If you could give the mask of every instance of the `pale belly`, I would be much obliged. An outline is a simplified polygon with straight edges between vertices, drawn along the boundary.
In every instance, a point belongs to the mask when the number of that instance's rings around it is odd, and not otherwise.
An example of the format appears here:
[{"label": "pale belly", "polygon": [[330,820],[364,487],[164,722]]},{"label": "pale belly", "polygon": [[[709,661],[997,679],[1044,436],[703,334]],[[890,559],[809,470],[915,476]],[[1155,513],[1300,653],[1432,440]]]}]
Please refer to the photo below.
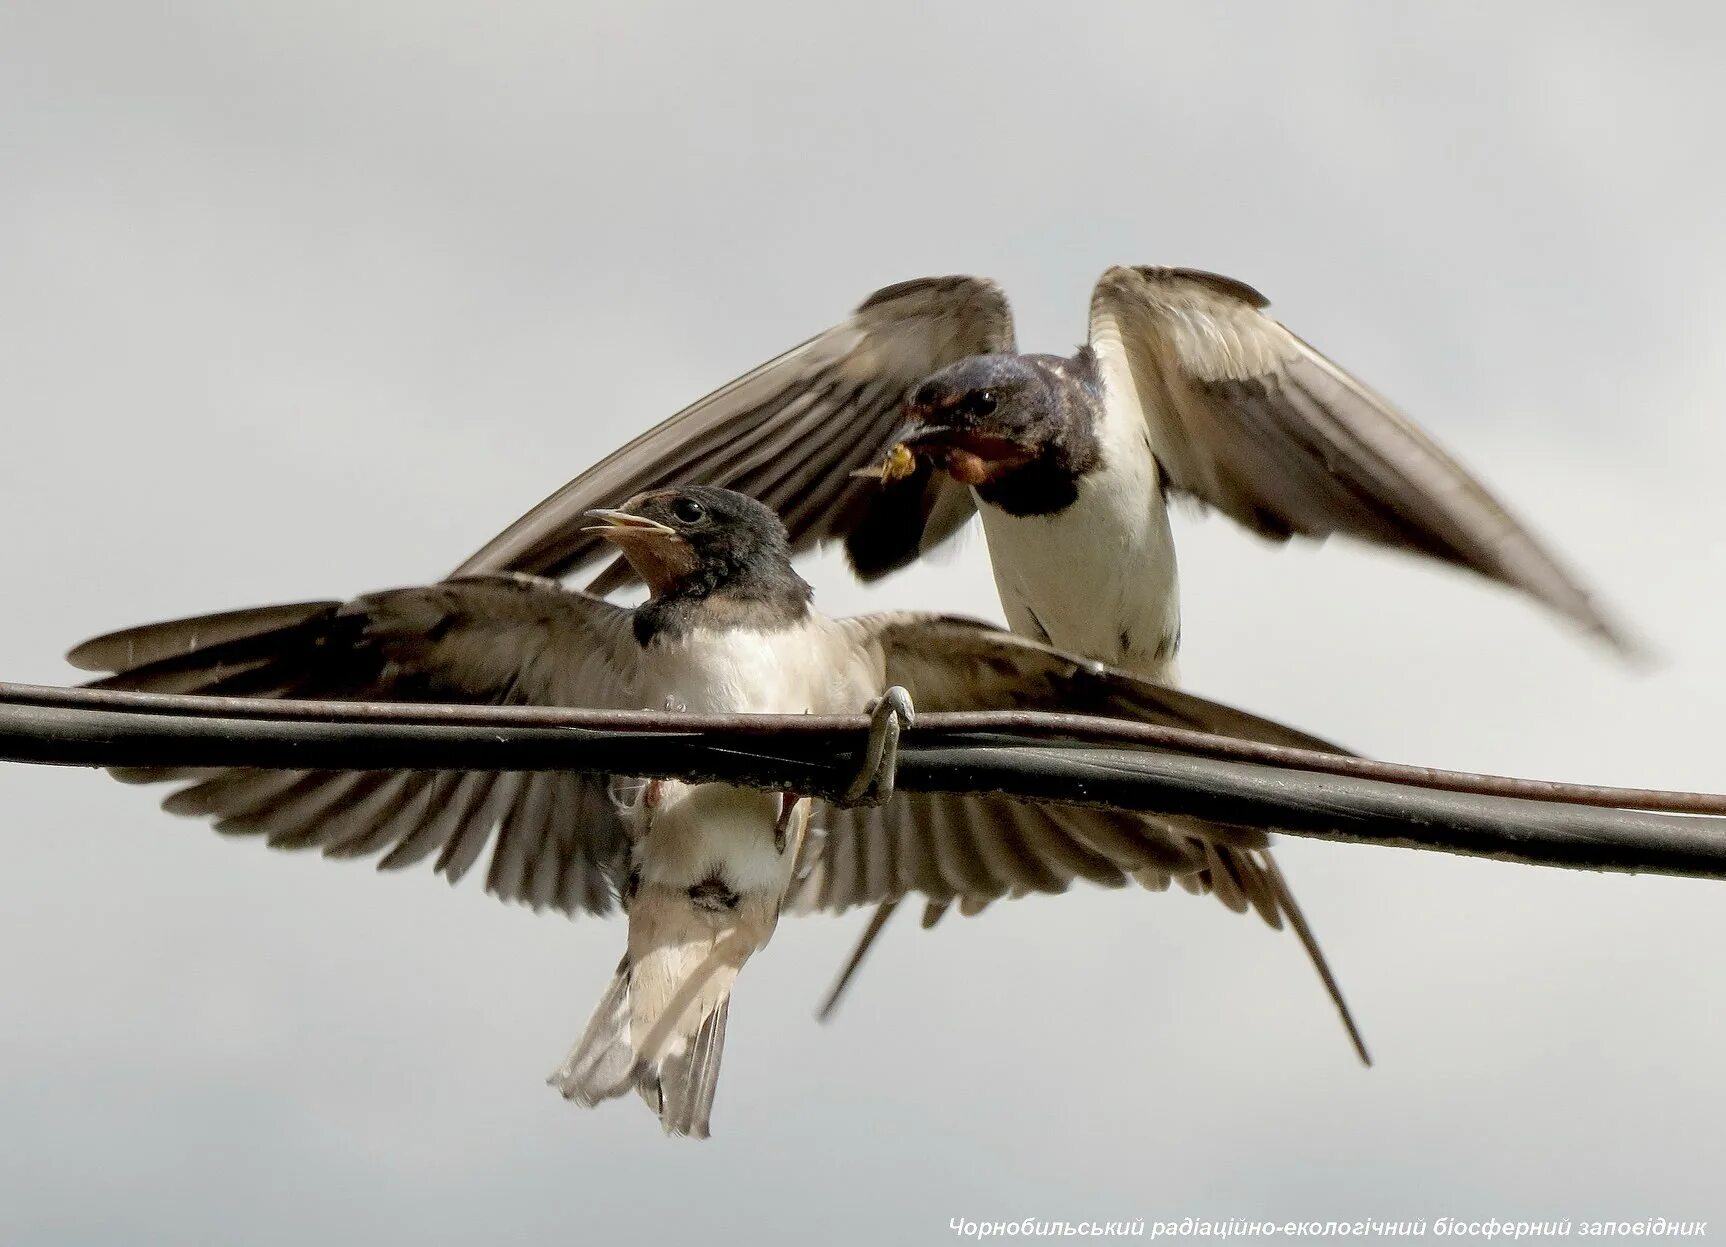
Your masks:
[{"label": "pale belly", "polygon": [[780,794],[720,784],[691,785],[667,780],[656,788],[653,807],[639,809],[636,816],[637,864],[641,881],[683,890],[717,877],[738,893],[763,891],[778,895],[789,885],[793,854],[778,850],[772,835],[779,811]]},{"label": "pale belly", "polygon": [[1171,681],[1180,628],[1177,566],[1167,512],[1154,488],[1156,468],[1147,449],[1140,457],[1129,453],[1112,456],[1117,467],[1097,472],[1081,483],[1078,500],[1057,515],[1017,517],[986,505],[980,506],[995,579],[1009,626],[1016,632],[1151,679]]},{"label": "pale belly", "polygon": [[[809,633],[761,633],[698,630],[650,655],[643,687],[646,708],[717,714],[745,713],[816,714],[860,712],[880,691],[881,674],[845,645],[829,620],[812,618]],[[722,877],[733,890],[781,893],[787,884],[794,854],[779,851],[772,842],[780,795],[720,784],[692,785],[668,781],[655,787],[653,808],[636,811],[637,861],[643,880],[685,889],[713,876]]]},{"label": "pale belly", "polygon": [[860,712],[869,700],[879,695],[881,675],[855,654],[834,622],[815,616],[805,629],[761,634],[739,630],[717,631],[697,629],[677,641],[650,651],[642,686],[646,708],[717,714],[742,713],[819,714]]}]

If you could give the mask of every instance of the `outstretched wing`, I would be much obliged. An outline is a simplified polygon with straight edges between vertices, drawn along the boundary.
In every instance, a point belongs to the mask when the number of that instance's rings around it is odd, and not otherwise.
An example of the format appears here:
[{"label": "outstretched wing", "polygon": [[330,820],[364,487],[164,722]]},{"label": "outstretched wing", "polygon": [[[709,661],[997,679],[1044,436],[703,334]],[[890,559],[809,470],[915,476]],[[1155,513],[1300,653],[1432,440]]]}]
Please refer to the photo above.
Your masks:
[{"label": "outstretched wing", "polygon": [[[1138,874],[1153,885],[1210,871],[1218,848],[1258,849],[1267,844],[1266,830],[1218,825],[1184,817],[1157,817],[990,797],[906,792],[875,808],[822,807],[814,822],[827,836],[821,855],[793,897],[797,908],[837,910],[917,893],[937,902],[961,901],[972,907],[1003,896],[1064,890],[1078,879],[1119,887]],[[1312,736],[1186,693],[1156,685],[971,620],[900,613],[845,620],[880,656],[886,684],[904,686],[920,710],[1041,709],[1093,714],[1182,727],[1302,748],[1336,749]],[[1234,889],[1225,870],[1216,890],[1241,909],[1256,903],[1269,919],[1277,907],[1247,879]]]},{"label": "outstretched wing", "polygon": [[1466,568],[1528,594],[1624,650],[1632,648],[1568,571],[1476,480],[1390,404],[1263,312],[1268,302],[1252,288],[1231,279],[1187,269],[1115,266],[1104,274],[1093,291],[1089,340],[1106,378],[1110,403],[1128,406],[1122,417],[1141,416],[1168,482],[1271,540],[1339,534],[1424,555]]},{"label": "outstretched wing", "polygon": [[[854,568],[865,580],[885,576],[956,533],[975,509],[968,491],[923,464],[914,475],[885,487],[850,474],[883,459],[901,422],[901,404],[918,383],[942,366],[973,355],[1013,350],[1013,327],[1005,296],[992,281],[956,275],[905,282],[876,291],[846,320],[697,401],[583,473],[529,512],[463,564],[455,575],[511,570],[549,576],[564,575],[610,553],[591,533],[581,532],[586,510],[616,506],[645,490],[692,484],[733,488],[778,511],[798,551],[844,536]],[[626,563],[617,559],[591,586],[602,593],[633,579]]]},{"label": "outstretched wing", "polygon": [[[348,603],[312,602],[153,624],[99,637],[74,649],[68,659],[81,669],[114,672],[95,686],[153,692],[292,698],[633,708],[635,646],[627,611],[545,580],[495,575],[378,593]],[[601,777],[564,773],[285,771],[254,769],[131,768],[114,773],[125,782],[186,782],[163,802],[170,812],[212,818],[223,833],[259,835],[276,848],[316,848],[335,858],[378,856],[380,870],[409,866],[436,854],[435,869],[454,883],[464,876],[495,839],[485,886],[502,899],[575,912],[607,913],[628,862],[625,828]]]},{"label": "outstretched wing", "polygon": [[[924,925],[932,925],[955,903],[965,915],[977,913],[995,899],[1064,891],[1078,879],[1114,888],[1132,882],[1159,892],[1176,882],[1189,892],[1213,895],[1235,913],[1255,912],[1272,928],[1292,927],[1310,959],[1362,1061],[1371,1062],[1333,974],[1268,848],[1268,829],[1224,825],[1188,817],[1154,816],[979,796],[903,792],[881,807],[856,809],[822,806],[815,823],[824,832],[791,899],[795,908],[835,910],[870,902],[880,907],[827,1001],[824,1014],[835,1006],[891,912],[904,896],[919,892],[925,899]],[[1135,677],[970,620],[901,614],[846,620],[879,649],[887,685],[902,685],[921,710],[998,709],[1062,710],[1175,726],[1290,747],[1340,752],[1334,745],[1269,720]]]}]

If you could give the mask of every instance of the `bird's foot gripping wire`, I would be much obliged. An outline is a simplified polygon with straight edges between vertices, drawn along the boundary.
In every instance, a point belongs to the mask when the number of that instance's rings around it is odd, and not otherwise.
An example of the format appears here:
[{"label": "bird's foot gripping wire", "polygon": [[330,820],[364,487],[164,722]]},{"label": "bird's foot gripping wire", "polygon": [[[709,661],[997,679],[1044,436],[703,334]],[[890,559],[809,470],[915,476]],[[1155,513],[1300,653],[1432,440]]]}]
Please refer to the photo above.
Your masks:
[{"label": "bird's foot gripping wire", "polygon": [[779,795],[779,809],[774,828],[774,847],[776,852],[783,854],[787,846],[791,827],[798,809],[798,802],[802,799],[800,794],[790,791],[781,791]]},{"label": "bird's foot gripping wire", "polygon": [[843,798],[844,805],[878,805],[887,801],[894,792],[899,737],[902,730],[913,723],[914,710],[910,696],[903,687],[893,686],[868,707],[871,720],[869,736],[860,771]]}]

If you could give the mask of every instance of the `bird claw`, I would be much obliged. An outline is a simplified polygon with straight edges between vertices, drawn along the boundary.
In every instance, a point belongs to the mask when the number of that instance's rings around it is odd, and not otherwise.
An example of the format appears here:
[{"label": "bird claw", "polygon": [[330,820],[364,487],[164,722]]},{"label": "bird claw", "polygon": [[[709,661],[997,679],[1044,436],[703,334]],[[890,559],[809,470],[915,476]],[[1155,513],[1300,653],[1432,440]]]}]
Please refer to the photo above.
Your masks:
[{"label": "bird claw", "polygon": [[790,791],[781,791],[779,795],[780,808],[775,823],[773,838],[775,851],[782,855],[787,847],[790,826],[801,795]]},{"label": "bird claw", "polygon": [[847,806],[883,804],[894,793],[898,743],[901,731],[912,724],[915,710],[908,692],[900,686],[893,686],[869,706],[871,724],[862,767],[841,802]]}]

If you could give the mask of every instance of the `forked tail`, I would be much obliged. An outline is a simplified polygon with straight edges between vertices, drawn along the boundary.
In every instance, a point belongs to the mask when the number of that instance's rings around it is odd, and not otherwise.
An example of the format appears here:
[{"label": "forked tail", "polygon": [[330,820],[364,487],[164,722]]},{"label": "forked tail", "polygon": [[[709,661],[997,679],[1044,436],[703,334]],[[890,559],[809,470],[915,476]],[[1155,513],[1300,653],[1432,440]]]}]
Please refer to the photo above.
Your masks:
[{"label": "forked tail", "polygon": [[[716,931],[708,916],[684,901],[661,911],[660,920],[643,922],[642,896],[631,911],[632,945],[579,1040],[548,1082],[566,1098],[587,1108],[635,1089],[658,1116],[667,1134],[709,1137],[711,1113],[723,1051],[730,996],[739,967],[755,946],[742,927],[727,924]],[[640,937],[645,926],[659,937],[646,943]]]}]

